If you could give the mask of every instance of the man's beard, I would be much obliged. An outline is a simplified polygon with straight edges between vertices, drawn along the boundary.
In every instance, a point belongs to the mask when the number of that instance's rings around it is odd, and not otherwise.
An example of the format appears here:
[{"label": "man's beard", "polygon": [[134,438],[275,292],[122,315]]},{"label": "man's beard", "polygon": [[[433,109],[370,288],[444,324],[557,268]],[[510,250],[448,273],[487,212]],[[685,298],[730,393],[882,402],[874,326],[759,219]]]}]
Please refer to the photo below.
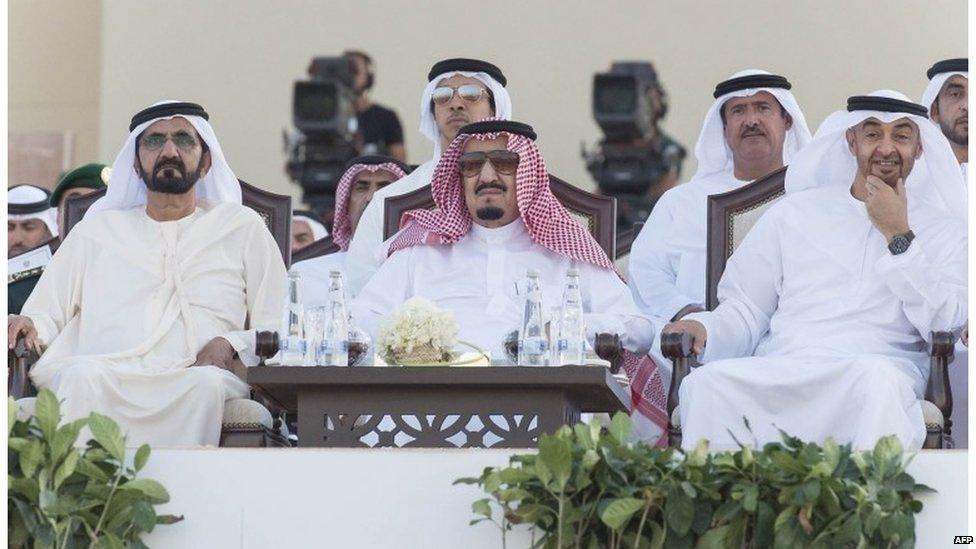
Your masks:
[{"label": "man's beard", "polygon": [[30,248],[24,246],[16,245],[9,248],[8,251],[8,259],[12,258],[25,252]]},{"label": "man's beard", "polygon": [[940,128],[942,132],[952,144],[963,146],[968,146],[968,122],[966,125],[967,127],[964,129],[958,118],[951,125],[944,122],[940,122]]},{"label": "man's beard", "polygon": [[481,220],[488,221],[492,221],[500,219],[505,216],[505,210],[495,206],[488,206],[477,209],[476,212],[477,217]]},{"label": "man's beard", "polygon": [[140,175],[149,190],[154,192],[170,194],[184,194],[193,189],[201,174],[202,168],[202,161],[194,172],[188,173],[185,164],[179,159],[166,158],[159,161],[153,167],[151,174],[146,174],[140,163]]}]

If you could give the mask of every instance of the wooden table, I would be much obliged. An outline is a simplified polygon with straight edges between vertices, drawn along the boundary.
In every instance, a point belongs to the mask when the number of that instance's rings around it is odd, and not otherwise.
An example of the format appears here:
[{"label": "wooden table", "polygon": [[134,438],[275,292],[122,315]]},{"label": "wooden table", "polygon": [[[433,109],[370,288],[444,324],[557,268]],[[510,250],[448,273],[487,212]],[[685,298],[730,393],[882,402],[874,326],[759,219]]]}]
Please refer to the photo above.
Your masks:
[{"label": "wooden table", "polygon": [[581,412],[606,412],[627,411],[630,405],[629,391],[604,368],[592,366],[523,367],[303,367],[259,366],[237,372],[245,381],[262,389],[288,410],[298,411],[299,447],[535,447],[540,434],[579,421]]}]

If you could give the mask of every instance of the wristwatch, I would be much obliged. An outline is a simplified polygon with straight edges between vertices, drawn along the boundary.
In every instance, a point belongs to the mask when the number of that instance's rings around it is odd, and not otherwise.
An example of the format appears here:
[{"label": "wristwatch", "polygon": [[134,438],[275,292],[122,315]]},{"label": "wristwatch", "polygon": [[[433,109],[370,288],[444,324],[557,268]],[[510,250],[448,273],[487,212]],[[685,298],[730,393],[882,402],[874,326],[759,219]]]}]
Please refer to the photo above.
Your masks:
[{"label": "wristwatch", "polygon": [[899,255],[907,251],[911,243],[915,237],[914,233],[910,229],[908,232],[896,235],[892,239],[887,246],[892,255]]}]

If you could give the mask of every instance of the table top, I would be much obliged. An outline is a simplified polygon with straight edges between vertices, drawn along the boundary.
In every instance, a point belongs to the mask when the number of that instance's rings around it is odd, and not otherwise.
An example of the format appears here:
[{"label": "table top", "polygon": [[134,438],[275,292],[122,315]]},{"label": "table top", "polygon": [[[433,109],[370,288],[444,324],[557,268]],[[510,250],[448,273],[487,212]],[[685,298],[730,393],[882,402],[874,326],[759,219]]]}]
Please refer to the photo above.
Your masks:
[{"label": "table top", "polygon": [[475,367],[307,367],[257,366],[249,368],[236,369],[235,373],[249,384],[261,388],[290,410],[296,409],[297,395],[303,390],[311,390],[324,387],[339,388],[354,388],[395,387],[405,391],[414,388],[443,388],[447,393],[452,388],[481,389],[485,390],[518,388],[533,389],[561,389],[586,412],[611,412],[630,409],[629,390],[614,378],[607,368],[598,366],[525,367],[515,366]]}]

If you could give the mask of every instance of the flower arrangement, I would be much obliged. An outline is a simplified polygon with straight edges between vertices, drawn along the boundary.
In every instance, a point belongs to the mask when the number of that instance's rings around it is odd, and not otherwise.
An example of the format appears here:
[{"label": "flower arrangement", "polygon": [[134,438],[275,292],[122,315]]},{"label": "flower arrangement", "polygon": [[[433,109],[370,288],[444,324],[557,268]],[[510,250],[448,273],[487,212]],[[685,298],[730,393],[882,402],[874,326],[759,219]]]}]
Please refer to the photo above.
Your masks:
[{"label": "flower arrangement", "polygon": [[385,318],[381,324],[377,344],[378,352],[388,364],[403,364],[407,363],[432,364],[451,361],[457,340],[458,329],[456,321],[451,312],[439,308],[432,302],[423,298],[415,297],[404,302],[402,306]]}]

